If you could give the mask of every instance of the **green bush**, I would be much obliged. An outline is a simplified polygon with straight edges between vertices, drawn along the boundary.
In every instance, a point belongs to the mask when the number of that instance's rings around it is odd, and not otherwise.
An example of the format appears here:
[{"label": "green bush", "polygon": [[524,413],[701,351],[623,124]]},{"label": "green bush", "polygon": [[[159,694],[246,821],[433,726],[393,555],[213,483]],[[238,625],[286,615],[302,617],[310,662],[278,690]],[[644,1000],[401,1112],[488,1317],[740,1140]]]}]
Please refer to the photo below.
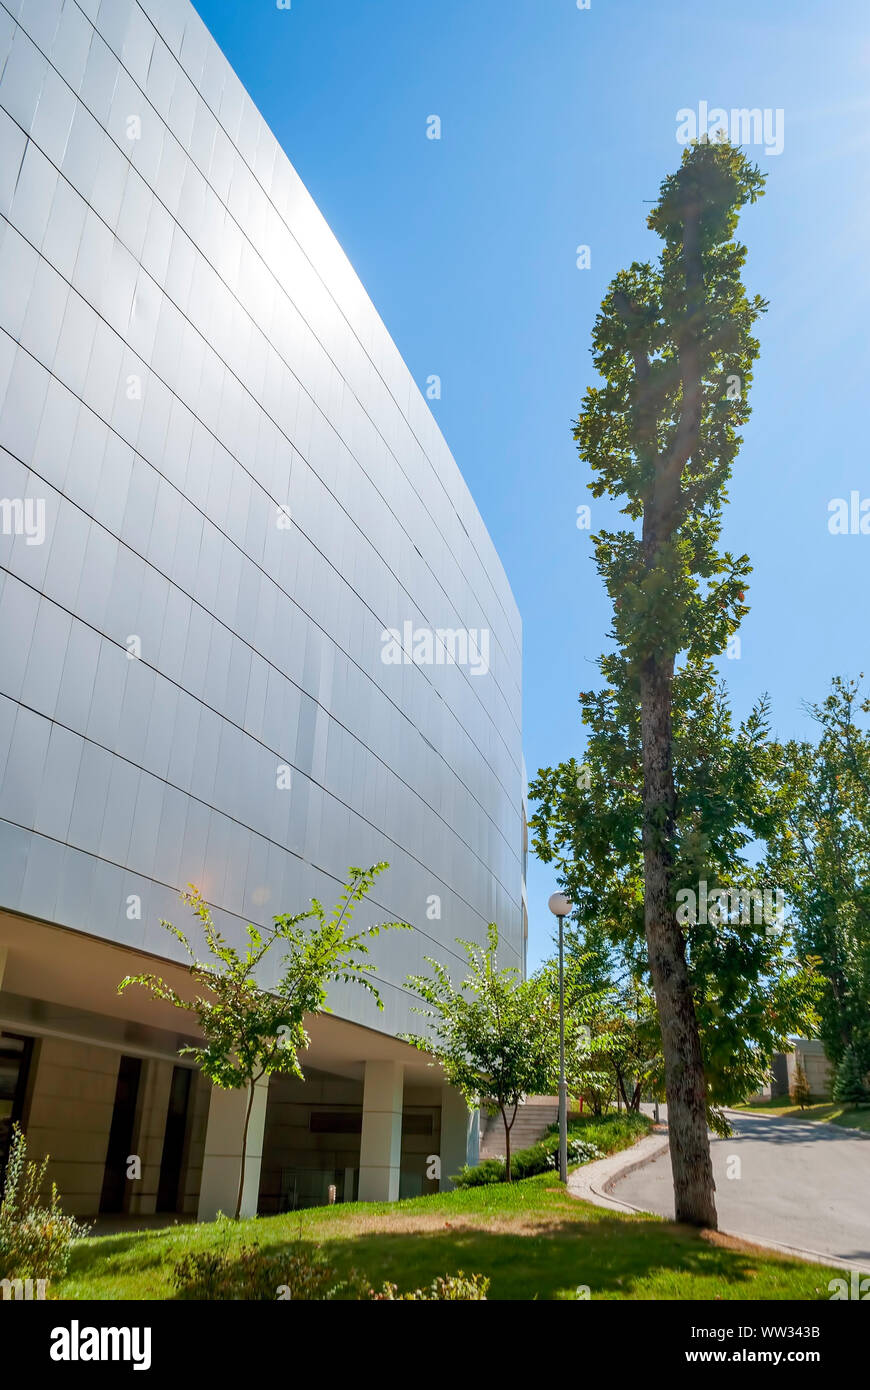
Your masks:
[{"label": "green bush", "polygon": [[20,1127],[14,1124],[6,1171],[4,1195],[0,1209],[0,1279],[59,1279],[66,1273],[73,1241],[88,1235],[88,1226],[63,1213],[57,1188],[52,1182],[47,1200],[42,1194],[46,1181],[48,1154],[40,1163],[28,1162],[26,1139]]},{"label": "green bush", "polygon": [[355,1275],[347,1280],[340,1280],[335,1270],[325,1261],[319,1247],[300,1242],[292,1250],[268,1253],[255,1244],[231,1250],[191,1252],[175,1264],[171,1279],[178,1300],[226,1301],[326,1301],[342,1297],[367,1296],[368,1286],[360,1285]]},{"label": "green bush", "polygon": [[[651,1123],[647,1116],[634,1113],[612,1113],[604,1116],[576,1118],[568,1122],[568,1160],[571,1165],[586,1163],[628,1146],[635,1139],[649,1130]],[[512,1178],[517,1181],[557,1168],[559,1143],[558,1124],[549,1125],[546,1135],[534,1145],[511,1155]],[[456,1187],[465,1188],[505,1182],[505,1163],[503,1158],[490,1158],[473,1167],[466,1166],[451,1179]]]},{"label": "green bush", "polygon": [[462,1270],[455,1275],[437,1278],[423,1290],[419,1288],[411,1292],[400,1294],[395,1284],[385,1283],[379,1292],[372,1291],[370,1297],[375,1300],[401,1301],[486,1301],[490,1282],[489,1278],[480,1274],[466,1276]]},{"label": "green bush", "polygon": [[400,1294],[397,1285],[386,1283],[377,1291],[355,1271],[342,1280],[324,1258],[320,1248],[300,1241],[291,1251],[267,1253],[255,1244],[231,1250],[190,1252],[175,1264],[171,1278],[177,1299],[204,1301],[319,1301],[342,1300],[417,1301],[485,1300],[490,1281],[484,1276],[459,1274],[438,1278],[426,1288]]},{"label": "green bush", "polygon": [[870,1103],[870,1091],[867,1086],[864,1070],[857,1053],[853,1048],[849,1048],[844,1054],[837,1069],[832,1094],[833,1100],[857,1107]]}]

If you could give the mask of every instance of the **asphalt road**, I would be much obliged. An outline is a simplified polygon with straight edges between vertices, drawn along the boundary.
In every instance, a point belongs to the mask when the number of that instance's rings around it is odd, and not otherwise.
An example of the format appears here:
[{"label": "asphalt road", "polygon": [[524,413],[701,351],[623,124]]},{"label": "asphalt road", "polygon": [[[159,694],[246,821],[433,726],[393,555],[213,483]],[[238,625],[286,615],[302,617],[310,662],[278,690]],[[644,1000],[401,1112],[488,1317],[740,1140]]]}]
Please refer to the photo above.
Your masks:
[{"label": "asphalt road", "polygon": [[[776,1242],[819,1254],[836,1256],[870,1268],[870,1136],[832,1125],[729,1112],[736,1134],[730,1139],[714,1139],[711,1143],[719,1224],[723,1231]],[[612,1197],[672,1219],[674,1215],[670,1154],[664,1154],[610,1188]]]}]

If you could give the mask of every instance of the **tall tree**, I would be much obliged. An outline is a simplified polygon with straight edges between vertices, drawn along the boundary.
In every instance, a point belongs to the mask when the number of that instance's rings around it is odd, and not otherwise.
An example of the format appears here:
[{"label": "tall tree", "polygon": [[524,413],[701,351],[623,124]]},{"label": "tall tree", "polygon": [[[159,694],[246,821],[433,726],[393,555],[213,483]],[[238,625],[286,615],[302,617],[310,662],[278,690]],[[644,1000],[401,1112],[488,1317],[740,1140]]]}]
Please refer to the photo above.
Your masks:
[{"label": "tall tree", "polygon": [[738,623],[749,558],[718,551],[722,509],[742,423],[748,418],[747,389],[759,345],[750,331],[765,302],[747,296],[740,275],[747,251],[734,238],[740,209],[762,193],[763,177],[741,152],[724,140],[687,147],[678,171],[665,179],[647,224],[664,242],[657,264],[635,262],[613,280],[594,326],[593,359],[606,384],[588,389],[575,430],[580,455],[597,473],[591,491],[624,499],[623,511],[642,528],[600,533],[595,537],[596,562],[614,605],[613,632],[625,661],[624,674],[639,702],[643,772],[644,925],[651,974],[661,1025],[677,1220],[713,1228],[717,1223],[707,1126],[702,1052],[683,935],[675,914],[676,798],[673,770],[672,702],[675,660],[682,651],[696,662],[722,650]]}]

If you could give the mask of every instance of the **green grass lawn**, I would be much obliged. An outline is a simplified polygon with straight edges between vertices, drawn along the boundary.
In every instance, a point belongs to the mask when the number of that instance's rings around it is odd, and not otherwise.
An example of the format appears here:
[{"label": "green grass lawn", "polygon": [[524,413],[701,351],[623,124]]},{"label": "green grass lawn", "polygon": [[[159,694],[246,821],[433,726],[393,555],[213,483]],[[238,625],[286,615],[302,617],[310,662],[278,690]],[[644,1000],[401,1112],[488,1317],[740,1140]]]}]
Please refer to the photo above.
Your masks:
[{"label": "green grass lawn", "polygon": [[299,1239],[316,1243],[341,1276],[355,1269],[377,1286],[387,1279],[405,1290],[428,1284],[438,1275],[463,1271],[491,1277],[490,1299],[576,1299],[578,1286],[588,1285],[592,1299],[786,1299],[813,1300],[829,1298],[827,1284],[837,1271],[769,1255],[739,1242],[644,1216],[611,1213],[573,1198],[547,1173],[509,1185],[500,1184],[384,1204],[346,1204],[242,1222],[192,1225],[91,1239],[76,1243],[68,1277],[52,1291],[54,1297],[66,1299],[163,1299],[172,1297],[170,1274],[175,1261],[187,1252],[257,1241],[265,1252],[277,1253]]},{"label": "green grass lawn", "polygon": [[811,1103],[802,1110],[786,1097],[779,1097],[751,1103],[741,1103],[733,1108],[751,1113],[757,1113],[797,1120],[829,1122],[840,1126],[870,1132],[870,1108],[850,1108],[842,1104],[824,1101]]}]

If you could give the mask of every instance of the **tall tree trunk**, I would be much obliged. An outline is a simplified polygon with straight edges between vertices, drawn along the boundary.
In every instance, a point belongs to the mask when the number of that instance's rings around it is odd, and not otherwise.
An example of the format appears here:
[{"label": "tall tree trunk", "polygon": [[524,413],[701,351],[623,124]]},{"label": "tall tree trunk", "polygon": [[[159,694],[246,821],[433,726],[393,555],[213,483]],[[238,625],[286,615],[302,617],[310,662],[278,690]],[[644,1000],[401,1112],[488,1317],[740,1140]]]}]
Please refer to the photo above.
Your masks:
[{"label": "tall tree trunk", "polygon": [[[705,1085],[699,1033],[685,955],[685,942],[672,905],[671,878],[676,799],[673,775],[672,686],[676,653],[665,646],[651,649],[639,668],[644,787],[643,792],[644,914],[649,963],[655,993],[663,1045],[669,1135],[677,1221],[715,1228],[717,1223],[705,1107]],[[682,472],[698,444],[703,405],[702,333],[704,322],[704,278],[700,236],[701,202],[690,184],[682,189],[683,230],[681,259],[685,286],[685,314],[677,337],[682,394],[679,419],[669,450],[663,454],[658,449],[650,363],[644,351],[634,350],[636,422],[640,454],[652,463],[652,481],[644,502],[642,541],[644,570],[650,576],[657,570],[683,519]],[[630,324],[635,309],[621,296],[616,308]]]},{"label": "tall tree trunk", "polygon": [[672,765],[671,688],[674,661],[662,662],[650,657],[641,670],[640,690],[644,777],[644,815],[643,826],[645,931],[651,975],[657,1003],[664,1057],[669,1139],[677,1221],[716,1229],[717,1220],[705,1105],[705,1084],[699,1032],[685,954],[685,942],[672,905],[670,875],[676,801]]}]

